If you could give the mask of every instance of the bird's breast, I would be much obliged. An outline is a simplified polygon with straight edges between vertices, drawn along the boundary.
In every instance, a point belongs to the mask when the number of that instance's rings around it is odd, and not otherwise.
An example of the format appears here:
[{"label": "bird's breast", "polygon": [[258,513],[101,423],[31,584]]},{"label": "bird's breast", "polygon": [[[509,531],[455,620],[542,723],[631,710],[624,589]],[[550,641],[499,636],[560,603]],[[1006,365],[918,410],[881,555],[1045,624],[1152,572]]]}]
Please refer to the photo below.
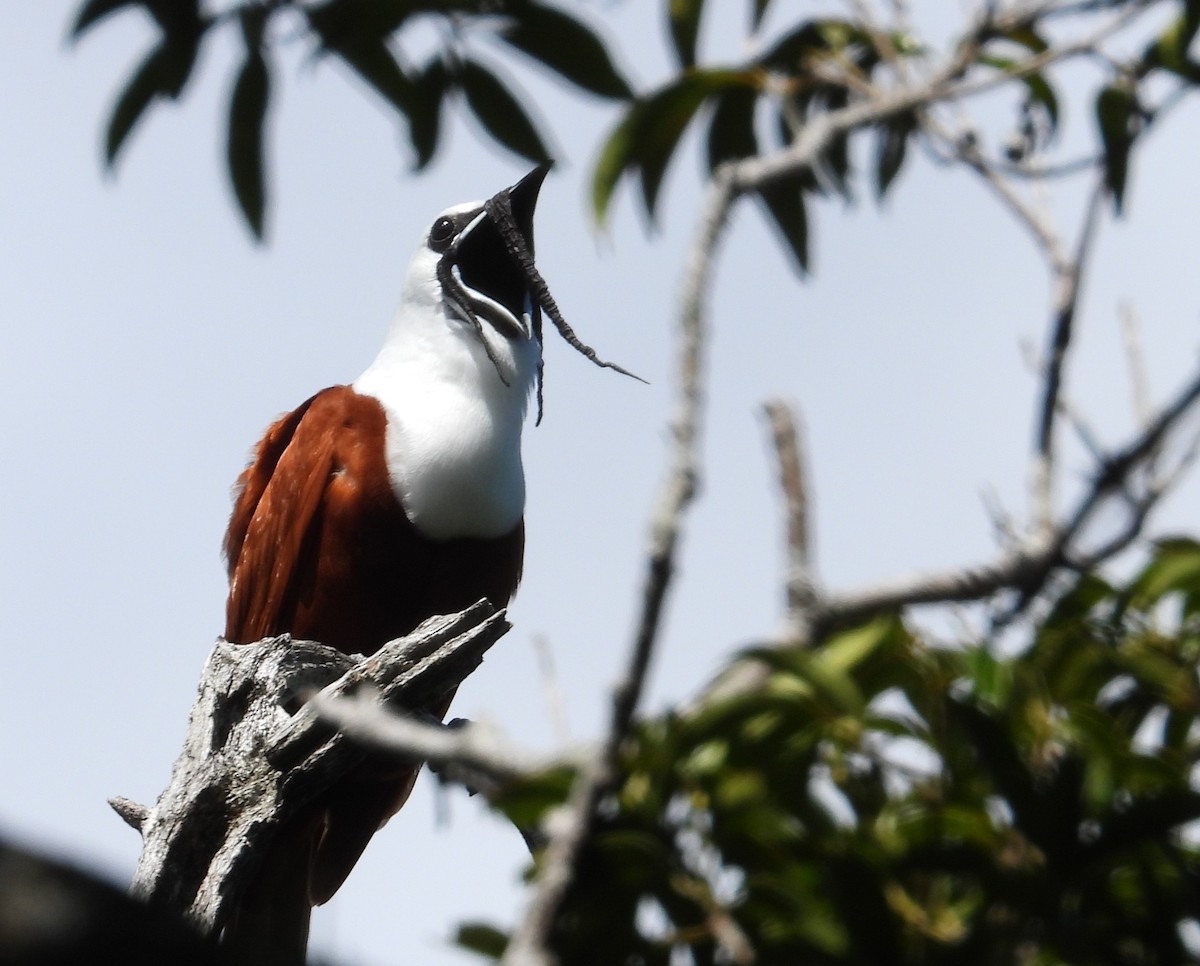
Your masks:
[{"label": "bird's breast", "polygon": [[385,451],[390,484],[407,517],[425,537],[436,540],[497,537],[510,533],[523,517],[525,492],[520,443],[523,406],[504,407],[503,400],[490,399],[447,382],[428,382],[421,386],[395,386],[377,396],[386,414]]}]

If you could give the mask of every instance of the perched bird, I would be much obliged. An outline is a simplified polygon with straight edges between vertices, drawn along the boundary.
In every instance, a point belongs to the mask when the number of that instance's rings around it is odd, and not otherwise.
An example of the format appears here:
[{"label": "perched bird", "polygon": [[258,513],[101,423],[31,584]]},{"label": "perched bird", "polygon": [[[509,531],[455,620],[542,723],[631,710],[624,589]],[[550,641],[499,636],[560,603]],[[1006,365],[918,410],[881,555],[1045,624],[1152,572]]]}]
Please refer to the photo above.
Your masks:
[{"label": "perched bird", "polygon": [[[435,614],[454,613],[486,596],[495,606],[507,605],[521,578],[524,543],[521,436],[530,396],[535,390],[540,419],[542,314],[545,310],[567,341],[599,365],[626,371],[598,359],[563,320],[533,262],[533,215],[546,166],[486,201],[457,205],[441,213],[426,230],[408,268],[397,312],[380,353],[355,383],[324,389],[270,426],[239,479],[224,547],[230,578],[225,638],[243,644],[282,633],[367,655]],[[311,906],[327,901],[340,886],[377,828],[403,805],[416,778],[416,768],[376,762],[351,776],[280,829],[264,867],[252,876],[244,898],[225,929],[223,939],[236,961],[272,966],[304,962]],[[431,713],[444,715],[448,698]]]}]

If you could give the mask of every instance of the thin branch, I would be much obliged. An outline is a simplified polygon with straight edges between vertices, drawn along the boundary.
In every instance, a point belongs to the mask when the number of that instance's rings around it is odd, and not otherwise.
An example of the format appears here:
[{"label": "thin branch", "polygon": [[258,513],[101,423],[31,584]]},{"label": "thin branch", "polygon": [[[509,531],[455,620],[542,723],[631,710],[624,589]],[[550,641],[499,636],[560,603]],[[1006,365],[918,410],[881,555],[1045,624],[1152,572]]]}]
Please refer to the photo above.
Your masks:
[{"label": "thin branch", "polygon": [[140,832],[145,824],[150,811],[148,807],[123,796],[115,796],[107,800],[108,804],[126,824]]},{"label": "thin branch", "polygon": [[807,485],[799,433],[791,408],[781,400],[770,400],[763,407],[771,432],[777,460],[780,485],[785,507],[787,560],[786,587],[789,636],[800,646],[811,646],[814,610],[817,606],[816,591],[811,569],[811,559],[809,489]]},{"label": "thin branch", "polygon": [[1131,304],[1123,302],[1119,308],[1119,319],[1126,355],[1131,390],[1133,411],[1140,425],[1147,425],[1152,417],[1152,404],[1150,399],[1148,374],[1141,332],[1141,321]]},{"label": "thin branch", "polygon": [[[1058,411],[1069,421],[1079,440],[1088,451],[1089,455],[1098,463],[1106,459],[1105,450],[1098,435],[1092,428],[1078,407],[1067,394],[1060,392],[1057,402]],[[1038,358],[1036,351],[1028,341],[1022,340],[1022,354],[1027,367],[1035,377],[1044,372],[1044,367]]]},{"label": "thin branch", "polygon": [[1053,302],[1053,322],[1045,365],[1042,396],[1037,423],[1034,463],[1033,498],[1034,527],[1047,534],[1053,526],[1054,506],[1055,431],[1066,357],[1073,337],[1074,321],[1083,273],[1095,236],[1100,209],[1106,193],[1103,178],[1098,178],[1088,200],[1074,255],[1067,263],[1056,266],[1056,289]]},{"label": "thin branch", "polygon": [[570,738],[570,729],[565,707],[562,689],[559,681],[552,648],[549,641],[542,635],[535,635],[533,641],[547,712],[559,743],[567,743]]},{"label": "thin branch", "polygon": [[[984,157],[978,146],[978,134],[970,124],[954,136],[932,117],[926,117],[925,128],[950,146],[951,153],[980,177],[1033,237],[1051,273],[1054,289],[1051,308],[1052,322],[1043,372],[1042,396],[1039,408],[1031,484],[1034,528],[1045,536],[1054,525],[1055,434],[1058,413],[1069,409],[1062,402],[1063,373],[1074,330],[1074,322],[1084,269],[1096,234],[1100,209],[1105,195],[1104,178],[1098,178],[1086,204],[1075,252],[1069,255],[1058,233],[1041,212],[1014,189],[1009,179],[1002,175]],[[1083,439],[1091,439],[1085,429],[1080,429]]]},{"label": "thin branch", "polygon": [[966,165],[983,179],[986,184],[1033,237],[1047,262],[1052,273],[1059,276],[1069,269],[1070,260],[1059,234],[1040,211],[1022,197],[985,157],[979,147],[979,135],[973,126],[968,125],[956,133],[952,133],[933,117],[927,117],[924,124],[925,129],[935,134],[949,149],[953,157]]},{"label": "thin branch", "polygon": [[[1007,620],[1020,611],[1043,590],[1053,570],[1061,566],[1095,568],[1128,546],[1141,534],[1148,513],[1180,475],[1178,471],[1147,489],[1137,501],[1127,526],[1096,551],[1085,553],[1072,549],[1097,509],[1112,493],[1125,490],[1134,474],[1147,465],[1200,399],[1200,370],[1167,407],[1129,443],[1100,463],[1090,484],[1071,512],[1043,538],[1035,533],[1014,550],[1007,551],[990,563],[890,580],[850,592],[823,596],[821,617],[826,624],[861,621],[878,613],[912,605],[983,601],[1002,591],[1015,590],[1020,596]],[[1189,449],[1179,467],[1195,458],[1194,449]]]},{"label": "thin branch", "polygon": [[1048,47],[1003,71],[972,78],[965,77],[986,37],[1027,24],[1039,14],[1039,8],[983,13],[943,65],[924,80],[901,84],[898,88],[853,102],[845,107],[807,119],[789,146],[766,155],[754,156],[720,166],[714,174],[714,183],[720,173],[731,179],[735,197],[810,170],[834,139],[854,129],[889,120],[897,115],[982,93],[1038,72],[1049,66],[1093,51],[1099,43],[1127,25],[1145,9],[1142,4],[1124,8],[1090,34],[1076,41]]},{"label": "thin branch", "polygon": [[1156,455],[1171,432],[1200,398],[1200,372],[1197,372],[1172,403],[1161,411],[1158,417],[1149,424],[1138,437],[1114,454],[1098,469],[1088,490],[1064,525],[1060,528],[1052,553],[1053,558],[1061,558],[1068,545],[1080,534],[1096,509],[1107,495],[1123,487],[1128,478],[1141,466]]},{"label": "thin branch", "polygon": [[520,750],[487,727],[470,722],[457,726],[448,726],[435,719],[397,713],[380,702],[376,694],[368,691],[339,696],[322,692],[308,702],[319,717],[359,744],[437,766],[457,764],[484,774],[497,783],[505,783],[571,760],[570,755],[540,756]]}]

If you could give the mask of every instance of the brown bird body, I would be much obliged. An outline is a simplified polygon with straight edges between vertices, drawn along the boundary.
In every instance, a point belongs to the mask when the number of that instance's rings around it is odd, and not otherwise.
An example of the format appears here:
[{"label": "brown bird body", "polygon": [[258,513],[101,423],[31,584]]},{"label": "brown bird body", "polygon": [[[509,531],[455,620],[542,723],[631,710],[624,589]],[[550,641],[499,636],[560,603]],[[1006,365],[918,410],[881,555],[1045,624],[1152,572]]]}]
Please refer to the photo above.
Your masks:
[{"label": "brown bird body", "polygon": [[358,393],[348,385],[323,390],[270,427],[238,482],[235,505],[225,541],[230,580],[225,637],[233,642],[250,642],[286,632],[298,639],[318,641],[348,653],[369,654],[434,614],[455,613],[484,596],[500,607],[509,601],[520,580],[524,539],[522,523],[498,538],[426,539],[408,518],[394,491],[385,456],[386,413],[377,399]]}]

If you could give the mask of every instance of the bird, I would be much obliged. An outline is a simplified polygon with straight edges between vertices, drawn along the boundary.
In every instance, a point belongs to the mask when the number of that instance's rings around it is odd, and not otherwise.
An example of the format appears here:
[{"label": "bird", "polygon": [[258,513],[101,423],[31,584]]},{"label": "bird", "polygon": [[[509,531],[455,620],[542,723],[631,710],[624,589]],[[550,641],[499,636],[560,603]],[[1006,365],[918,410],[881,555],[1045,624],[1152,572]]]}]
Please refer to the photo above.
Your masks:
[{"label": "bird", "polygon": [[[542,411],[542,314],[544,310],[569,342],[599,365],[615,368],[573,337],[534,264],[533,217],[548,166],[541,166],[488,200],[455,205],[438,214],[422,234],[403,280],[398,307],[378,355],[354,382],[324,389],[270,425],[234,487],[234,505],[224,543],[229,579],[224,638],[234,644],[280,635],[321,642],[349,654],[369,654],[436,614],[455,613],[484,597],[504,607],[518,588],[523,568],[525,488],[520,442],[532,396]],[[350,776],[280,827],[262,867],[252,876],[221,937],[235,962],[290,966],[305,960],[311,909],[336,893],[378,827],[404,804],[416,778],[417,767],[377,762]],[[446,714],[449,697],[428,712]]]}]

